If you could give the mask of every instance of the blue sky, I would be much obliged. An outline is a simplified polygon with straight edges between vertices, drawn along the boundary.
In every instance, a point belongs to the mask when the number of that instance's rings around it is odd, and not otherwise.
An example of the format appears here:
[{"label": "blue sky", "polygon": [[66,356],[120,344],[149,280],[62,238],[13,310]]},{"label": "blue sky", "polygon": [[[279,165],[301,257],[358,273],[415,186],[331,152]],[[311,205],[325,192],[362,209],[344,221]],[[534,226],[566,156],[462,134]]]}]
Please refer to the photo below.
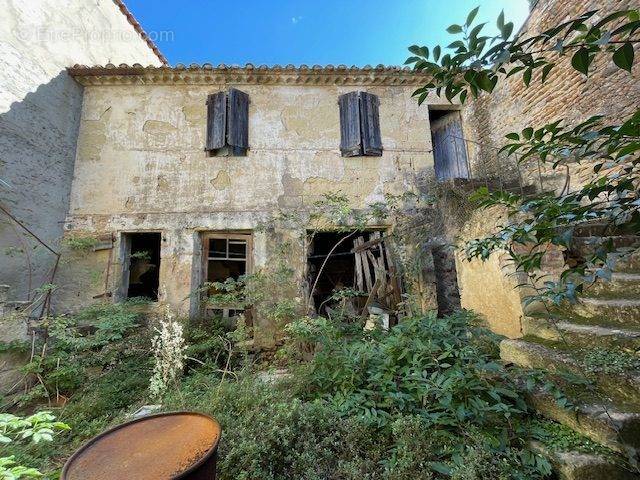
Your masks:
[{"label": "blue sky", "polygon": [[[507,19],[515,22],[517,29],[525,19],[528,11],[528,0],[252,0],[126,0],[128,7],[156,42],[171,64],[182,63],[269,64],[302,64],[393,65],[402,64],[408,55],[406,48],[412,44],[432,46],[438,43],[448,45],[452,39],[444,30],[452,23],[462,23],[471,9],[480,4],[479,21],[490,21],[491,28],[503,8]],[[170,35],[159,33],[169,31]]]}]

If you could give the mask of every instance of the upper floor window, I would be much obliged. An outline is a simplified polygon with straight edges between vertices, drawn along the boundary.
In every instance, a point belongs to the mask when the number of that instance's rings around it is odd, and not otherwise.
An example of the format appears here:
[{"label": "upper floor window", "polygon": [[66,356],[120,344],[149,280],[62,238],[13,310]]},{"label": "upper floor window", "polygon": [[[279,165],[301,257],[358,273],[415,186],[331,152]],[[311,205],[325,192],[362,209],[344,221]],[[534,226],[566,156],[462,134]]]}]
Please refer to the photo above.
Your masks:
[{"label": "upper floor window", "polygon": [[207,103],[207,116],[206,149],[210,156],[246,156],[249,147],[248,140],[248,115],[249,95],[231,87],[228,92],[219,92],[208,96]]},{"label": "upper floor window", "polygon": [[343,157],[366,156],[382,156],[382,149],[379,116],[379,98],[375,95],[365,92],[350,92],[339,97],[341,142],[340,147]]}]

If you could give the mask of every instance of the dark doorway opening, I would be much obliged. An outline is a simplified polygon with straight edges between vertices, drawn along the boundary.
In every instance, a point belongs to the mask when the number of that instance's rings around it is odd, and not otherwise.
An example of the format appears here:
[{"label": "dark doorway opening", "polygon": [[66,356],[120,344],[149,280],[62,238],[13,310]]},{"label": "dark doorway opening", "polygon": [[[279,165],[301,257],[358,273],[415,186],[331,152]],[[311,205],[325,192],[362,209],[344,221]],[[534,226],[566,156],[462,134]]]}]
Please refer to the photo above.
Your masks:
[{"label": "dark doorway opening", "polygon": [[457,280],[457,274],[453,247],[449,245],[438,245],[432,251],[436,281],[436,286],[438,310],[438,316],[441,317],[449,315],[461,309],[460,295]]},{"label": "dark doorway opening", "polygon": [[126,240],[128,243],[128,285],[126,298],[143,297],[156,301],[158,300],[161,241],[161,233],[157,232],[146,232],[144,233],[130,233],[126,234]]},{"label": "dark doorway opening", "polygon": [[339,241],[350,234],[347,232],[316,232],[311,239],[308,260],[308,274],[311,287],[320,273],[313,296],[314,305],[318,314],[321,306],[333,295],[334,291],[346,288],[355,288],[355,256],[352,251],[353,247],[352,235],[337,246],[322,269],[323,264],[332,250]]}]

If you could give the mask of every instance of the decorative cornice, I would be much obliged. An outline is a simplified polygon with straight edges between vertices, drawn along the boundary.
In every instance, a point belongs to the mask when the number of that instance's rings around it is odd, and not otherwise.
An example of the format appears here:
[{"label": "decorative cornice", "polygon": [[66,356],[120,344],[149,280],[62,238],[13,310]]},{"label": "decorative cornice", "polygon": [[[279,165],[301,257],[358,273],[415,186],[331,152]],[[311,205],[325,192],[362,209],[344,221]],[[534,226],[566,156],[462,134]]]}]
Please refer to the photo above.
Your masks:
[{"label": "decorative cornice", "polygon": [[132,25],[135,30],[147,44],[149,47],[159,59],[163,65],[168,65],[168,61],[160,51],[156,44],[154,43],[144,30],[140,24],[134,16],[129,10],[126,6],[123,0],[112,0],[115,4],[125,16],[130,24]]},{"label": "decorative cornice", "polygon": [[179,64],[174,67],[164,66],[160,67],[152,66],[145,67],[139,64],[130,65],[122,64],[118,66],[110,64],[103,66],[92,66],[76,65],[67,69],[68,73],[83,85],[162,85],[185,84],[207,85],[246,84],[315,85],[354,85],[417,86],[426,83],[429,76],[420,72],[415,72],[408,67],[382,66],[348,67],[344,65],[312,66],[276,65],[271,67],[264,65],[227,66],[223,64],[216,66],[209,64],[187,66]]}]

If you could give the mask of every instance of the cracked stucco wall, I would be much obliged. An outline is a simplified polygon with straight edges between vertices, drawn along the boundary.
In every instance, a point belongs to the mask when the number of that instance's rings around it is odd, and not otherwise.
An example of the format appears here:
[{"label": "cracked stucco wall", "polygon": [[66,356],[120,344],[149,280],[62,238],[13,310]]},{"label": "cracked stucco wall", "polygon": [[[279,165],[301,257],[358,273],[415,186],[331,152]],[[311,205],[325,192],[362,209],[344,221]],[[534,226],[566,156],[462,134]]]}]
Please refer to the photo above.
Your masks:
[{"label": "cracked stucco wall", "polygon": [[[207,95],[222,89],[217,85],[158,85],[86,86],[66,235],[114,233],[118,239],[121,232],[150,230],[163,232],[160,275],[160,301],[169,303],[185,312],[189,310],[187,297],[197,281],[192,272],[200,262],[198,235],[203,231],[240,230],[254,231],[254,265],[258,268],[268,264],[272,240],[269,234],[254,230],[278,209],[302,211],[326,193],[340,191],[348,196],[353,207],[359,208],[384,199],[385,193],[398,194],[415,189],[417,179],[432,173],[433,163],[427,106],[418,107],[410,87],[231,85],[250,94],[249,131],[250,150],[247,157],[207,157],[204,151]],[[340,154],[338,95],[360,89],[380,96],[380,120],[384,152],[382,157],[343,158]],[[91,301],[91,296],[105,292],[100,282],[87,289],[72,261],[66,270],[61,303],[67,307]],[[305,260],[303,245],[299,245],[299,261],[294,267],[299,277],[303,275]],[[93,261],[91,253],[83,262],[93,262],[96,268],[105,269],[105,262]],[[120,281],[116,272],[112,281]]]},{"label": "cracked stucco wall", "polygon": [[[65,217],[67,213],[82,100],[82,87],[66,74],[65,68],[75,64],[136,63],[160,65],[160,61],[137,33],[112,0],[4,0],[0,17],[0,151],[0,177],[7,185],[0,185],[0,199],[2,205],[51,245],[58,249]],[[0,215],[0,284],[10,284],[9,300],[27,300],[29,283],[28,263],[34,268],[30,286],[37,288],[46,280],[54,258],[5,217]]]}]

